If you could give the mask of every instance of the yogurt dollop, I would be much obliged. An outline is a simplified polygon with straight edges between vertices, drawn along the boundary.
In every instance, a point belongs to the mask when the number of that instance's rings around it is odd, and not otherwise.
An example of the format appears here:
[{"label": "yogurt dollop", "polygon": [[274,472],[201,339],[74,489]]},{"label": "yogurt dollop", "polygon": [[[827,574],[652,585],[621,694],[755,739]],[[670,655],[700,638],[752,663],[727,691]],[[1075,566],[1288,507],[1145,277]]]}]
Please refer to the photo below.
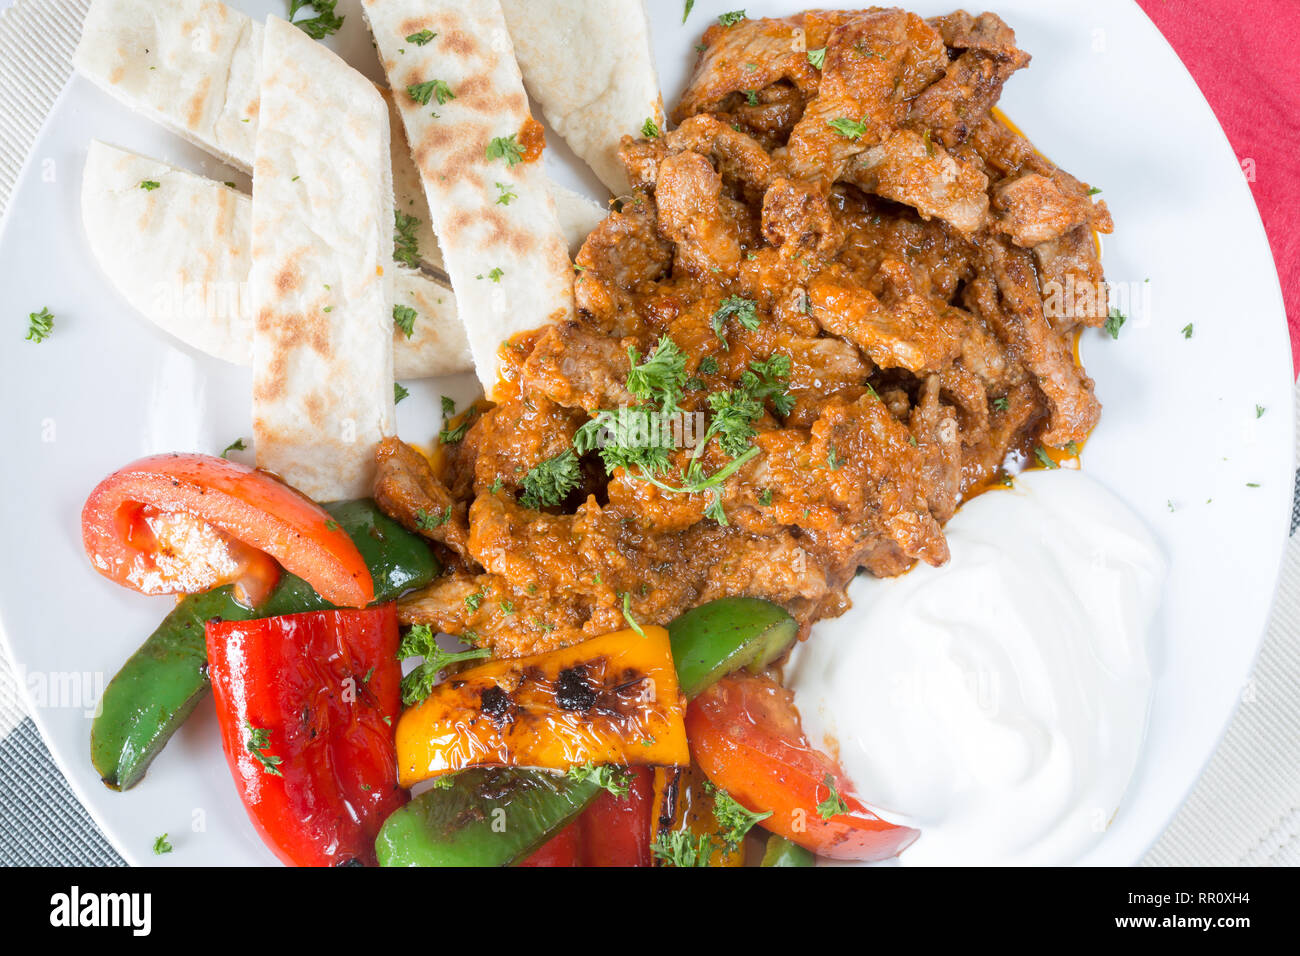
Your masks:
[{"label": "yogurt dollop", "polygon": [[860,575],[849,588],[854,608],[841,618],[820,622],[784,670],[810,740],[837,756],[863,799],[888,819],[921,828],[921,838],[899,858],[907,865],[1017,864],[1047,865],[1073,862],[1098,841],[1118,808],[1141,751],[1151,689],[1149,646],[1168,562],[1142,521],[1105,487],[1079,471],[1057,470],[1022,473],[1012,489],[991,491],[967,503],[946,527],[952,560],[942,568],[919,566],[902,577],[882,580]]}]

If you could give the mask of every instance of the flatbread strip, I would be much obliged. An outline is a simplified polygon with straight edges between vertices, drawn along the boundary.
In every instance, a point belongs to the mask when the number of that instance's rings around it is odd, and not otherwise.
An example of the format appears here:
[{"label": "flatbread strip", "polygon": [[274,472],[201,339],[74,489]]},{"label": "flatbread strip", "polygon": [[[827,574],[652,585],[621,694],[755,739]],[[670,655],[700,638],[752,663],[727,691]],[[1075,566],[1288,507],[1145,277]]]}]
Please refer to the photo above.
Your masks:
[{"label": "flatbread strip", "polygon": [[[445,0],[363,0],[363,7],[421,173],[435,230],[466,329],[478,376],[490,397],[498,381],[499,349],[513,335],[573,316],[573,273],[541,161],[541,127],[531,116],[499,3],[488,0],[467,4]],[[405,39],[426,30],[434,36],[420,45]]]},{"label": "flatbread strip", "polygon": [[271,16],[265,26],[252,207],[252,266],[249,283],[254,315],[253,356],[253,426],[257,463],[313,498],[326,501],[368,495],[373,477],[374,455],[380,440],[394,432],[391,264],[392,191],[387,107],[373,85],[336,55],[287,22]]},{"label": "flatbread strip", "polygon": [[[263,27],[246,15],[215,0],[92,0],[73,61],[77,71],[129,107],[242,171],[251,172],[254,158]],[[395,209],[415,219],[414,235],[420,259],[436,270],[443,268],[423,188],[395,111],[390,118]],[[575,224],[568,241],[575,250],[607,211],[591,200],[556,186],[555,197],[565,219]]]},{"label": "flatbread strip", "polygon": [[[176,167],[92,140],[84,169],[81,200],[84,228],[94,256],[114,287],[148,320],[195,349],[237,365],[252,366],[253,318],[247,284],[250,267],[251,200],[245,193]],[[464,372],[473,368],[468,346],[451,291],[419,272],[393,265],[394,304],[416,310],[410,337],[394,326],[394,372],[399,379],[412,379]]]},{"label": "flatbread strip", "polygon": [[617,150],[624,135],[639,136],[647,119],[662,129],[664,122],[663,106],[651,47],[649,23],[642,0],[500,0],[526,88],[541,109],[548,123],[616,196],[628,193],[631,188]]}]

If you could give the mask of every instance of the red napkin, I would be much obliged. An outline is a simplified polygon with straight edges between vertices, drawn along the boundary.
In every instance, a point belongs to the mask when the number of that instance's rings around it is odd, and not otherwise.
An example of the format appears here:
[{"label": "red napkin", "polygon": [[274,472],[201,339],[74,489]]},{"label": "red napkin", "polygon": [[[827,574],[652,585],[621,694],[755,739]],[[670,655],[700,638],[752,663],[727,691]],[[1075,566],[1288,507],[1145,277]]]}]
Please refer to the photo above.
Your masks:
[{"label": "red napkin", "polygon": [[1296,43],[1300,38],[1300,2],[1296,0],[1137,0],[1170,43],[1197,82],[1226,133],[1246,174],[1270,241],[1285,300],[1293,352],[1293,366],[1300,371],[1300,153],[1296,144],[1300,134],[1300,67],[1296,55]]}]

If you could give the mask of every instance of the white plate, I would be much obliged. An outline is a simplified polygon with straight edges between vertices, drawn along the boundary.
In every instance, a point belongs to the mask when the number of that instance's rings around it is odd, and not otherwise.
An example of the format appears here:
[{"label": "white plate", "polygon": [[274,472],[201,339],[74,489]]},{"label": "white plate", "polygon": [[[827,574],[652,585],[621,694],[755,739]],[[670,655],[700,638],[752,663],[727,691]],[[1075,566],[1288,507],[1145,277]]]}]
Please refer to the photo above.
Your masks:
[{"label": "white plate", "polygon": [[[1082,178],[1102,186],[1117,226],[1105,249],[1107,277],[1139,292],[1118,342],[1095,330],[1086,334],[1082,353],[1106,410],[1085,454],[1085,467],[1145,517],[1172,559],[1158,639],[1157,676],[1146,751],[1126,801],[1087,863],[1133,864],[1159,835],[1208,760],[1244,686],[1270,605],[1288,525],[1292,488],[1292,370],[1282,300],[1264,232],[1236,159],[1210,110],[1181,63],[1135,3],[1003,0],[991,5],[1013,26],[1035,63],[1010,81],[1001,105],[1045,153]],[[169,600],[145,598],[111,584],[90,570],[79,543],[79,513],[86,494],[103,475],[143,454],[173,450],[216,452],[249,431],[249,374],[181,348],[131,313],[92,262],[80,225],[78,195],[86,144],[93,137],[187,166],[220,180],[233,178],[221,165],[129,112],[75,77],[54,108],[15,192],[0,239],[0,279],[8,331],[0,359],[5,409],[0,432],[6,463],[1,496],[5,547],[0,558],[0,622],[44,737],[76,793],[128,862],[170,865],[273,863],[244,814],[223,760],[210,702],[174,737],[136,789],[116,794],[102,787],[88,759],[89,701],[165,614]],[[665,102],[677,102],[701,31],[732,3],[700,1],[683,27],[680,2],[650,3]],[[398,410],[402,434],[418,441],[436,426],[438,387],[422,382]],[[22,341],[25,315],[45,305],[57,316],[53,336],[40,346]],[[346,2],[348,48],[374,73],[355,1]],[[750,1],[751,16],[789,13],[796,4]],[[237,2],[255,16],[285,11],[280,2]],[[474,385],[465,376],[444,385],[455,398],[467,399]],[[153,838],[166,830],[176,852],[152,857]],[[912,4],[923,16],[950,11],[953,2]],[[572,185],[593,180],[570,168],[560,174]]]}]

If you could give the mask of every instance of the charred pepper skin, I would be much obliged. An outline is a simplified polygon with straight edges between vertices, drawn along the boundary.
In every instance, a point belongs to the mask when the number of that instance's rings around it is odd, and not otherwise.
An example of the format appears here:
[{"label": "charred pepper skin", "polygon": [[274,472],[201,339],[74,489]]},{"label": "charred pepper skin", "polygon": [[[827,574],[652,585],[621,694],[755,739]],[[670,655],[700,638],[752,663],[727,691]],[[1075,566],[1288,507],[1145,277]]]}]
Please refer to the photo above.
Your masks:
[{"label": "charred pepper skin", "polygon": [[756,673],[779,659],[793,643],[799,627],[792,616],[778,605],[761,599],[738,597],[711,601],[682,614],[667,625],[680,688],[689,698],[693,698],[726,675],[744,667]]},{"label": "charred pepper skin", "polygon": [[[235,621],[334,608],[299,577],[285,572],[273,592],[258,609],[247,608],[235,599],[231,585],[184,597],[107,685],[91,730],[91,759],[104,784],[114,790],[126,790],[138,783],[171,735],[183,724],[209,689],[204,625],[211,619]],[[428,584],[442,569],[423,539],[405,530],[368,500],[332,503],[324,507],[355,542],[372,575],[376,604],[391,601],[405,591]]]}]

